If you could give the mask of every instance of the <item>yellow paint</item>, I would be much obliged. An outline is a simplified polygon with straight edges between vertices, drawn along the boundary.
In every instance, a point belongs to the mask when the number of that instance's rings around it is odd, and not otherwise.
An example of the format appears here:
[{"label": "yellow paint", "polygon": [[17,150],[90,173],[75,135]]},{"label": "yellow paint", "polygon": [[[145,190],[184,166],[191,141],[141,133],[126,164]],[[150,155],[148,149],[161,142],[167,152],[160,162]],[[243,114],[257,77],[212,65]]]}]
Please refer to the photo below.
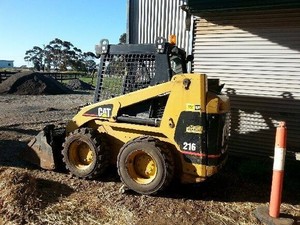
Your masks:
[{"label": "yellow paint", "polygon": [[72,164],[73,165],[80,169],[88,168],[93,161],[93,158],[94,156],[92,151],[88,145],[88,144],[82,141],[75,141],[71,143],[69,149],[69,158]]},{"label": "yellow paint", "polygon": [[[183,159],[181,151],[174,139],[176,127],[181,112],[186,111],[195,111],[200,113],[218,113],[228,111],[229,107],[228,99],[206,92],[206,76],[202,74],[183,74],[173,76],[172,80],[168,82],[150,87],[87,106],[81,109],[67,125],[67,133],[72,131],[82,126],[92,127],[99,130],[100,135],[103,133],[107,134],[107,140],[113,163],[116,163],[118,153],[123,144],[137,137],[144,135],[148,135],[159,139],[164,142],[169,144],[174,150],[174,154],[178,161],[180,167],[178,176],[181,177],[182,182],[186,182],[190,183],[203,181],[206,177],[218,172],[218,168],[211,168],[204,165],[195,164],[187,162]],[[160,126],[156,127],[141,125],[117,122],[116,118],[120,109],[148,99],[162,95],[169,95],[169,96],[161,122]],[[157,170],[156,166],[150,156],[142,154],[131,156],[141,162],[140,165],[127,164],[131,174],[138,183],[145,184],[151,182],[155,177]],[[88,110],[112,103],[113,107],[110,118],[91,117],[83,116]],[[202,134],[203,126],[199,126],[186,127],[186,132]],[[190,79],[190,84],[187,89],[184,84],[184,79]]]},{"label": "yellow paint", "polygon": [[214,93],[208,92],[207,95],[207,99],[206,112],[212,114],[218,114],[226,112],[228,112],[230,108],[229,99],[228,97],[219,95],[215,95]]}]

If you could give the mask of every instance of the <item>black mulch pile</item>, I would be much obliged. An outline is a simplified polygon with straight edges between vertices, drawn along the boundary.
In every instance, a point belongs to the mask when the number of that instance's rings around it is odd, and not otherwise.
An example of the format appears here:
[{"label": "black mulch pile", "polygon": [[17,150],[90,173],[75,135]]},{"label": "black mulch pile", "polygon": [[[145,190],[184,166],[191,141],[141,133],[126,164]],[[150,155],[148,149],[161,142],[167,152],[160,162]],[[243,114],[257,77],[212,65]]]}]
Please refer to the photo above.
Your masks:
[{"label": "black mulch pile", "polygon": [[59,82],[53,78],[42,74],[43,73],[31,72],[24,72],[18,73],[13,75],[6,80],[0,84],[0,94],[9,94],[26,95],[57,94],[68,94],[73,93],[73,91]]},{"label": "black mulch pile", "polygon": [[92,90],[95,88],[92,85],[80,80],[81,79],[73,79],[68,82],[67,87],[73,90]]}]

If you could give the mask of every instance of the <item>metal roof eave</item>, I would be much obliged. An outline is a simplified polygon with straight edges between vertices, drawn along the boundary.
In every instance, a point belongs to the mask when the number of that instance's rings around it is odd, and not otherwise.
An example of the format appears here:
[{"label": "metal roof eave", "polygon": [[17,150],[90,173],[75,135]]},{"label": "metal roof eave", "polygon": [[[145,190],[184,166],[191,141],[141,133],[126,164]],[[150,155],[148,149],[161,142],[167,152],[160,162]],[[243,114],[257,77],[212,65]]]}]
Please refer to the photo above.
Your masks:
[{"label": "metal roof eave", "polygon": [[300,7],[300,1],[298,0],[265,0],[261,1],[255,0],[249,0],[245,1],[237,0],[188,0],[187,4],[188,8],[188,9],[192,14],[196,14],[208,12],[213,11],[234,10],[249,9],[285,9],[289,8]]}]

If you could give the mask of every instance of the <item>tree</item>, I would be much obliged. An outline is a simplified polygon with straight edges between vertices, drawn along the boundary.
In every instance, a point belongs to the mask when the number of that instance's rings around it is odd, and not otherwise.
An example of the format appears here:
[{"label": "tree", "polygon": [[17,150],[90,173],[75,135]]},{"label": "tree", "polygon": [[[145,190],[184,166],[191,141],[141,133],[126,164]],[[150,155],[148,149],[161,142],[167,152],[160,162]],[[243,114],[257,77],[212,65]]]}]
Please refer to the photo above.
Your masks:
[{"label": "tree", "polygon": [[37,46],[34,46],[33,49],[29,50],[26,51],[24,59],[26,61],[31,61],[33,64],[35,69],[39,71],[43,66],[43,62],[44,54],[43,49]]},{"label": "tree", "polygon": [[126,33],[124,33],[120,36],[119,40],[119,44],[126,44],[126,41],[127,37]]},{"label": "tree", "polygon": [[56,38],[48,43],[48,44],[43,46],[43,48],[35,46],[31,49],[26,51],[24,59],[26,61],[32,62],[36,70],[45,69],[49,71],[52,69],[56,70],[63,71],[70,69],[80,71],[88,71],[91,66],[94,65],[93,63],[96,56],[90,52],[82,52],[82,50],[76,47],[70,42],[62,40],[58,38]]},{"label": "tree", "polygon": [[94,60],[96,57],[97,56],[93,53],[91,52],[87,52],[82,55],[84,55],[84,59],[83,59],[85,63],[84,63],[86,67],[87,71],[92,71],[96,69],[96,62]]}]

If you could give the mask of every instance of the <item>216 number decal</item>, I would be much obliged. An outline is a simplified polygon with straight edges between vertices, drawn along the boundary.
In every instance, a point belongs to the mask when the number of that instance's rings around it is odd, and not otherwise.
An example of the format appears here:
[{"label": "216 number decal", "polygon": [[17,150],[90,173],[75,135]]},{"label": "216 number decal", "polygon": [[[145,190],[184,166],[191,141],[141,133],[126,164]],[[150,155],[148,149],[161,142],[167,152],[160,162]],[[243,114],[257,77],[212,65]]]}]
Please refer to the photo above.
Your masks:
[{"label": "216 number decal", "polygon": [[192,152],[196,151],[197,148],[196,143],[184,142],[183,145],[183,149],[189,151],[194,151]]}]

